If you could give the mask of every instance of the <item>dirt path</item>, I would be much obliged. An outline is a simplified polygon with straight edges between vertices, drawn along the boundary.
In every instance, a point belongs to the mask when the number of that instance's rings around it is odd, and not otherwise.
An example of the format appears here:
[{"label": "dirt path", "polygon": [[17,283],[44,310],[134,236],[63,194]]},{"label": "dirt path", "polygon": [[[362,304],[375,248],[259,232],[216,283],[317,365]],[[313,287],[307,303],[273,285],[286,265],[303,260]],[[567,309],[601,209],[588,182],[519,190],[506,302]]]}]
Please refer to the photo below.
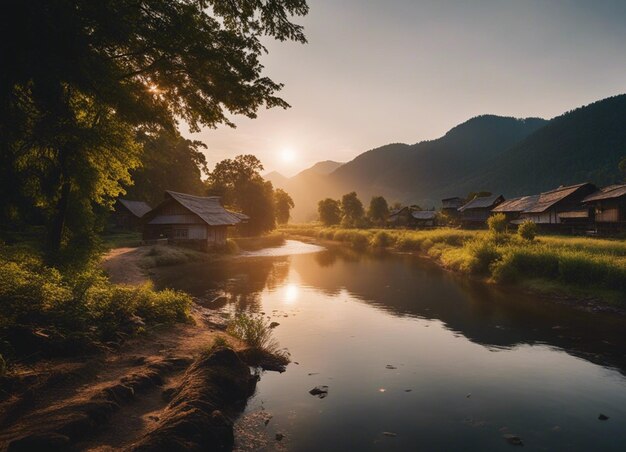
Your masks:
[{"label": "dirt path", "polygon": [[145,270],[141,268],[139,263],[144,251],[142,248],[129,248],[117,248],[110,251],[105,255],[102,262],[102,266],[108,275],[111,281],[118,284],[141,285],[149,280]]},{"label": "dirt path", "polygon": [[[191,322],[170,327],[151,328],[144,335],[126,341],[120,346],[97,355],[75,357],[71,359],[43,361],[32,364],[16,364],[13,373],[16,383],[11,395],[0,398],[0,450],[81,450],[104,451],[125,449],[156,428],[169,402],[168,394],[178,387],[192,363],[198,360],[212,345],[217,337],[224,336],[236,350],[244,348],[244,344],[224,333],[224,325],[218,321],[220,317],[210,310],[194,303]],[[109,252],[102,263],[113,282],[136,285],[148,281],[148,277],[138,263],[143,250],[135,248],[119,248]]]}]

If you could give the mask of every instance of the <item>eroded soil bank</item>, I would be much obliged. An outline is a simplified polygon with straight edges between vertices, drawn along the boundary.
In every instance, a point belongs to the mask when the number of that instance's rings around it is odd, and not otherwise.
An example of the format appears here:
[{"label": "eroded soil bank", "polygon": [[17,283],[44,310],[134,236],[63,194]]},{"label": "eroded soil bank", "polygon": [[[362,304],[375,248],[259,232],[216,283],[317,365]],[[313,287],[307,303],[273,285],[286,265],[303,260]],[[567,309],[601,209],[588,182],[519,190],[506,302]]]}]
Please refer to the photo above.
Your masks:
[{"label": "eroded soil bank", "polygon": [[[94,353],[67,358],[31,361],[27,360],[15,364],[9,377],[3,378],[0,399],[0,450],[21,451],[48,450],[166,450],[197,449],[230,450],[233,444],[233,422],[253,391],[258,377],[252,373],[248,364],[250,354],[242,342],[226,334],[224,320],[200,303],[194,303],[189,323],[152,328],[139,336],[126,339]],[[140,248],[122,248],[111,251],[102,262],[113,283],[139,285],[149,281],[148,270],[141,264],[148,250]],[[231,348],[211,349],[217,338],[226,338]]]}]

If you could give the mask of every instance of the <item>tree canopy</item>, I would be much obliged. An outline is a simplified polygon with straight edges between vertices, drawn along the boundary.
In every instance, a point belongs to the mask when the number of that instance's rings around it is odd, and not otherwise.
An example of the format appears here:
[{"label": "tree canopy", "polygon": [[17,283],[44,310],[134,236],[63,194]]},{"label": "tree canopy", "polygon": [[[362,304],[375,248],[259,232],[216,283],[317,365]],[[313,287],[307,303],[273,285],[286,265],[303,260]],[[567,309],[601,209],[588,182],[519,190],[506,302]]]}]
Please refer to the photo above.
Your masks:
[{"label": "tree canopy", "polygon": [[289,222],[290,216],[290,212],[295,206],[294,202],[290,195],[285,191],[283,189],[277,188],[274,192],[275,212],[276,216],[276,220],[278,224],[285,224]]},{"label": "tree canopy", "polygon": [[341,209],[339,201],[329,198],[318,201],[318,209],[319,219],[324,225],[329,226],[335,225],[340,223],[341,219]]},{"label": "tree canopy", "polygon": [[356,192],[352,192],[342,196],[341,207],[343,213],[342,224],[347,227],[357,227],[362,223],[364,215],[364,209],[362,203],[358,198]]},{"label": "tree canopy", "polygon": [[374,224],[381,225],[386,221],[389,214],[389,209],[388,204],[385,198],[381,196],[375,196],[371,198],[371,199],[368,211],[368,217]]},{"label": "tree canopy", "polygon": [[233,125],[227,114],[240,114],[253,118],[260,107],[289,107],[277,94],[282,85],[262,75],[260,57],[265,50],[261,41],[263,36],[306,43],[301,26],[290,21],[291,16],[303,16],[309,11],[305,0],[239,0],[233,3],[214,0],[100,0],[9,0],[4,6],[0,21],[0,151],[0,164],[3,174],[0,196],[10,204],[3,209],[5,223],[21,211],[36,207],[44,210],[48,226],[49,251],[55,256],[68,235],[84,235],[92,232],[67,221],[70,210],[80,206],[89,211],[111,204],[130,182],[129,172],[141,165],[141,146],[137,145],[136,133],[155,134],[160,130],[175,131],[179,120],[184,120],[193,131],[222,124]]}]

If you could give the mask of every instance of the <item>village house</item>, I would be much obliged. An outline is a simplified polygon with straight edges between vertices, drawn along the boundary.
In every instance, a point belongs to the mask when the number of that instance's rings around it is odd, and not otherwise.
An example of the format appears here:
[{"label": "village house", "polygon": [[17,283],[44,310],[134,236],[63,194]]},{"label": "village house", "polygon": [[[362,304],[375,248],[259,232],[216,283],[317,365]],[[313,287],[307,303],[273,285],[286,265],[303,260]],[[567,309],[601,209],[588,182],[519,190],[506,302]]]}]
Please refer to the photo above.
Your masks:
[{"label": "village house", "polygon": [[165,200],[144,217],[143,241],[148,241],[167,238],[169,243],[189,245],[203,249],[225,245],[227,237],[227,228],[249,220],[246,215],[226,210],[221,204],[219,196],[203,197],[169,191],[165,191]]},{"label": "village house", "polygon": [[408,228],[425,227],[430,227],[435,225],[436,213],[434,210],[422,210],[417,206],[406,206],[401,208],[392,210],[389,215],[387,221],[388,226],[395,227],[404,227]]},{"label": "village house", "polygon": [[118,198],[114,206],[114,209],[110,216],[110,223],[113,228],[125,230],[141,230],[142,220],[145,214],[149,212],[151,208],[147,203],[140,201],[129,200]]},{"label": "village house", "polygon": [[626,226],[626,184],[621,184],[605,187],[592,193],[584,198],[582,203],[590,209],[595,221],[596,227],[600,229],[609,229],[622,228]]},{"label": "village house", "polygon": [[492,210],[506,200],[502,195],[490,195],[492,196],[476,197],[459,208],[461,222],[467,225],[474,226],[479,226],[485,224],[490,215]]},{"label": "village house", "polygon": [[465,204],[465,200],[459,197],[452,197],[450,198],[442,199],[442,204],[441,211],[449,217],[454,218],[459,214],[458,209]]},{"label": "village house", "polygon": [[436,212],[433,210],[415,210],[411,212],[411,222],[413,227],[422,228],[435,226],[436,222]]},{"label": "village house", "polygon": [[492,211],[493,214],[500,213],[504,214],[509,222],[513,224],[517,224],[521,223],[520,216],[525,210],[533,207],[539,199],[539,195],[533,195],[531,196],[524,196],[506,200],[497,206]]},{"label": "village house", "polygon": [[556,189],[541,193],[535,203],[522,211],[519,216],[519,221],[529,220],[540,225],[554,225],[564,223],[585,225],[589,220],[589,209],[585,207],[581,204],[584,198],[598,190],[592,183],[583,183],[569,186],[561,186]]}]

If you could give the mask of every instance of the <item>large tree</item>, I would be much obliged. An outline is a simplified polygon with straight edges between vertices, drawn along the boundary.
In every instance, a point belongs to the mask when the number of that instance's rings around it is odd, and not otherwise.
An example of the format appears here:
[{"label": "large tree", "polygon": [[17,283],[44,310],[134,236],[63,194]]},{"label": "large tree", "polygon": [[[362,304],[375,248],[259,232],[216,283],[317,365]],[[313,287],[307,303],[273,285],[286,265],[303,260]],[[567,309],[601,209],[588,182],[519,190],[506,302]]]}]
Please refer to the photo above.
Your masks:
[{"label": "large tree", "polygon": [[[25,200],[44,209],[49,217],[48,236],[50,255],[57,254],[66,236],[68,213],[78,205],[110,205],[127,181],[129,172],[140,164],[132,133],[154,133],[161,128],[174,132],[178,120],[184,120],[193,131],[223,123],[233,126],[226,113],[254,116],[260,107],[288,107],[287,103],[275,94],[282,86],[263,75],[259,57],[265,50],[260,39],[266,35],[282,40],[306,41],[301,28],[289,19],[309,12],[305,0],[168,0],[8,0],[3,4],[0,25],[0,165],[11,181],[0,185],[2,198],[15,203],[17,209]],[[25,191],[23,195],[10,195],[10,189]]]},{"label": "large tree", "polygon": [[358,198],[356,192],[352,192],[342,196],[341,207],[343,214],[342,221],[342,225],[346,227],[357,227],[361,226],[363,222],[364,212],[363,204]]},{"label": "large tree", "polygon": [[381,196],[375,196],[371,198],[371,199],[368,211],[368,217],[373,223],[377,225],[381,225],[385,223],[389,214],[389,209],[388,204],[385,198]]},{"label": "large tree", "polygon": [[240,228],[247,235],[256,235],[275,229],[275,216],[274,193],[272,184],[262,178],[263,164],[253,155],[240,155],[232,159],[226,159],[217,163],[214,170],[210,172],[207,180],[208,194],[220,196],[224,205],[237,211],[243,212],[250,217],[249,221]]},{"label": "large tree", "polygon": [[319,219],[325,226],[330,226],[338,224],[341,220],[341,209],[339,201],[329,198],[318,201],[318,209]]},{"label": "large tree", "polygon": [[290,216],[290,212],[295,206],[294,201],[288,193],[282,189],[279,188],[274,191],[275,212],[276,216],[276,220],[278,224],[285,224],[289,222]]},{"label": "large tree", "polygon": [[208,173],[206,158],[202,150],[207,147],[201,142],[188,140],[178,135],[163,132],[156,136],[148,136],[143,138],[144,144],[144,150],[141,167],[132,172],[133,185],[127,188],[126,198],[145,201],[154,206],[163,200],[164,190],[172,190],[197,195],[204,195],[206,188],[202,180],[202,173]]}]

